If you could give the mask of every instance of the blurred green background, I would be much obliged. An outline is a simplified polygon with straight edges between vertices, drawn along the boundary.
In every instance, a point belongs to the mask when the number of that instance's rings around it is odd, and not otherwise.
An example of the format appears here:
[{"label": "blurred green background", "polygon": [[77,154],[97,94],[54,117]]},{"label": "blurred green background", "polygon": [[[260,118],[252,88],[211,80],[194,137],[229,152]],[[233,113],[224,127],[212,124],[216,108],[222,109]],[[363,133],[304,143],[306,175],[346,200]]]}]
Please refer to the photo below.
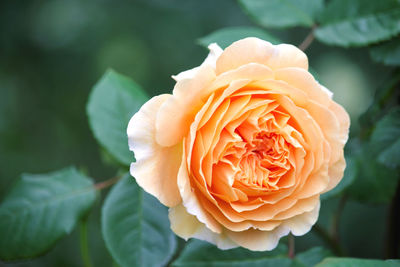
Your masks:
[{"label": "blurred green background", "polygon": [[[1,0],[0,5],[0,199],[7,193],[21,173],[44,173],[71,165],[84,169],[99,182],[114,175],[115,168],[102,163],[100,150],[89,129],[85,107],[91,88],[106,70],[110,67],[123,74],[130,76],[145,89],[150,96],[171,91],[175,82],[169,76],[200,64],[207,54],[206,50],[197,44],[197,39],[223,27],[253,25],[239,7],[236,1],[230,0],[134,0],[74,0],[30,1]],[[366,49],[351,49],[333,48],[314,42],[307,52],[310,64],[317,74],[320,82],[335,93],[334,99],[345,106],[352,118],[352,136],[358,132],[357,118],[370,104],[375,90],[390,74],[391,69],[372,62]],[[384,206],[370,206],[349,202],[344,212],[352,214],[342,227],[344,245],[355,257],[383,257],[382,243],[387,212]],[[81,266],[77,230],[42,258],[16,264],[0,264],[6,266]],[[91,215],[90,240],[91,251],[95,266],[112,266],[112,261],[102,241],[98,219],[100,204]],[[296,28],[288,30],[269,30],[285,42],[297,45],[307,36],[308,29]],[[299,239],[299,249],[320,242],[311,234]],[[332,200],[322,206],[322,223],[335,207],[337,200]],[[360,242],[369,242],[365,251]],[[346,239],[346,233],[352,233],[352,239]]]}]

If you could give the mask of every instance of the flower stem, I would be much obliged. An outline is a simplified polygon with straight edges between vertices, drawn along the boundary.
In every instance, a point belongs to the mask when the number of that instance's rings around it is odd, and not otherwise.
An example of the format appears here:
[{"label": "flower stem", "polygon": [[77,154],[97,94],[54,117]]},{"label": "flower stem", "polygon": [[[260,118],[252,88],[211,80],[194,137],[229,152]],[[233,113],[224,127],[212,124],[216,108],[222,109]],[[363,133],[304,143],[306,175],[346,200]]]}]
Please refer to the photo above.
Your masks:
[{"label": "flower stem", "polygon": [[101,190],[105,188],[109,187],[116,183],[120,180],[121,176],[116,176],[114,177],[113,177],[109,179],[99,183],[96,183],[94,186],[96,190]]},{"label": "flower stem", "polygon": [[84,267],[92,267],[92,265],[89,250],[87,232],[87,218],[84,218],[80,223],[80,245],[81,253],[83,264]]},{"label": "flower stem", "polygon": [[289,234],[288,239],[288,257],[292,259],[295,257],[295,239],[293,235],[291,234]]},{"label": "flower stem", "polygon": [[314,32],[317,27],[317,25],[314,25],[309,33],[302,42],[299,46],[299,49],[303,51],[304,51],[311,45],[315,38],[314,33]]}]

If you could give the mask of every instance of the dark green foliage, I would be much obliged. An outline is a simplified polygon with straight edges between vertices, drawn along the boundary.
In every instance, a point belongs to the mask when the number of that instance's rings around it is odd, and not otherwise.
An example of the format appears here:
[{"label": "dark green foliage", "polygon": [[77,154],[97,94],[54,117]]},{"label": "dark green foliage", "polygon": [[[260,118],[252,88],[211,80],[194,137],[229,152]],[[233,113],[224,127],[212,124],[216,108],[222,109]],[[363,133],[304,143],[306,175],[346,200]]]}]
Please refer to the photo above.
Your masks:
[{"label": "dark green foliage", "polygon": [[133,153],[127,148],[127,138],[126,129],[130,118],[148,98],[141,88],[132,80],[112,70],[108,70],[98,83],[94,86],[87,105],[87,112],[90,125],[94,135],[99,143],[122,164],[128,165],[134,160]]},{"label": "dark green foliage", "polygon": [[315,22],[315,17],[323,6],[323,0],[271,0],[267,1],[261,0],[238,0],[244,9],[254,21],[263,26],[268,27],[282,27],[305,26],[312,26]]},{"label": "dark green foliage", "polygon": [[4,200],[0,207],[0,258],[4,260],[12,260],[24,258],[31,258],[42,254],[48,250],[61,238],[70,233],[74,228],[79,220],[86,214],[93,204],[96,198],[96,194],[91,180],[73,168],[68,168],[53,173],[37,175],[28,174],[24,174]]},{"label": "dark green foliage", "polygon": [[316,31],[315,35],[320,41],[330,45],[335,45],[347,47],[354,46],[365,46],[369,44],[389,39],[400,32],[400,25],[399,21],[400,15],[400,3],[396,0],[369,1],[357,0],[332,0],[320,16],[321,20],[321,24]]},{"label": "dark green foliage", "polygon": [[380,260],[361,259],[349,258],[327,258],[315,267],[375,267],[379,266],[380,267],[395,267],[400,266],[400,260],[384,260],[386,261]]},{"label": "dark green foliage", "polygon": [[391,40],[375,46],[370,49],[370,53],[372,58],[376,61],[384,64],[387,65],[399,66],[400,64],[400,38],[398,37]]},{"label": "dark green foliage", "polygon": [[125,174],[119,183],[115,185],[108,195],[104,203],[102,210],[102,233],[108,249],[115,260],[121,267],[140,266],[162,266],[166,264],[175,251],[176,243],[175,237],[169,228],[167,210],[153,197],[143,191],[129,174]]},{"label": "dark green foliage", "polygon": [[389,167],[395,168],[400,166],[400,107],[397,107],[392,110],[377,123],[371,137],[371,144],[377,152],[378,161],[383,164]]}]

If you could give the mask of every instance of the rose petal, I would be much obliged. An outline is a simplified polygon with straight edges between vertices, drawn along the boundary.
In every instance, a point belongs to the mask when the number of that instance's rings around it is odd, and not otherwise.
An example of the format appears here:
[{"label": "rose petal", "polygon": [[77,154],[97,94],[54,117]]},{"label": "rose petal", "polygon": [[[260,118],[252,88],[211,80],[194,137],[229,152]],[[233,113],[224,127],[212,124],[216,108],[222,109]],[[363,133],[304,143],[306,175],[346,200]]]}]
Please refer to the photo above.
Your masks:
[{"label": "rose petal", "polygon": [[305,234],[310,231],[312,227],[316,222],[318,218],[320,206],[320,202],[318,202],[314,209],[308,212],[304,212],[304,213],[293,217],[283,221],[283,225],[284,225],[288,228],[289,228],[293,235],[298,236],[304,235]]},{"label": "rose petal", "polygon": [[176,144],[181,141],[188,132],[190,125],[193,121],[196,114],[204,103],[202,99],[204,97],[204,88],[210,85],[215,78],[214,69],[208,65],[201,66],[193,78],[180,80],[176,84],[173,92],[173,96],[163,103],[157,115],[156,122],[156,141],[163,146],[171,146]]},{"label": "rose petal", "polygon": [[280,238],[289,234],[290,230],[287,226],[282,225],[271,231],[263,231],[254,229],[250,229],[242,232],[227,231],[227,235],[231,240],[235,242],[239,245],[245,248],[255,251],[269,251],[274,249],[278,245]]},{"label": "rose petal", "polygon": [[297,48],[291,45],[279,45],[275,46],[268,42],[254,37],[249,37],[235,42],[224,50],[218,59],[216,65],[216,72],[219,74],[229,71],[250,63],[257,63],[265,65],[273,69],[277,69],[285,67],[293,67],[302,68],[306,70],[308,69],[308,60],[305,54]]},{"label": "rose petal", "polygon": [[211,231],[203,224],[198,221],[196,217],[188,213],[185,208],[182,204],[177,206],[169,209],[169,217],[171,225],[171,228],[177,235],[186,240],[193,237],[202,240],[215,244],[218,248],[223,249],[229,249],[237,247],[237,244],[233,242],[225,233],[218,234]]},{"label": "rose petal", "polygon": [[204,209],[199,201],[197,196],[195,192],[195,187],[191,185],[189,174],[187,169],[185,148],[184,150],[182,160],[179,168],[177,181],[180,194],[181,195],[183,204],[189,214],[196,216],[199,221],[207,226],[207,228],[216,233],[221,233],[222,229],[219,223]]},{"label": "rose petal", "polygon": [[131,119],[128,125],[127,132],[130,150],[134,152],[136,157],[136,162],[131,164],[130,170],[132,175],[143,189],[157,198],[165,205],[170,207],[179,204],[181,200],[177,184],[177,177],[180,159],[182,158],[182,144],[180,143],[171,147],[162,147],[155,142],[155,120],[160,107],[167,100],[173,96],[165,94],[154,97],[144,104],[141,108]]}]

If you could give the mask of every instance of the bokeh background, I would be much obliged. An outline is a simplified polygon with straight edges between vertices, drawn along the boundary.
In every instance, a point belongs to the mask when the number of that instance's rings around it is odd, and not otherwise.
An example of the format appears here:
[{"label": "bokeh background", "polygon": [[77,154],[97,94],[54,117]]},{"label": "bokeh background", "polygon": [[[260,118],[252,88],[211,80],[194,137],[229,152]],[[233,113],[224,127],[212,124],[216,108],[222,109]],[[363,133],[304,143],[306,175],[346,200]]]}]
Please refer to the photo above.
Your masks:
[{"label": "bokeh background", "polygon": [[[101,181],[114,175],[116,169],[103,163],[102,154],[89,129],[85,107],[91,88],[109,67],[129,76],[142,86],[150,96],[171,91],[175,82],[169,76],[200,64],[207,54],[206,50],[198,44],[197,39],[223,27],[254,25],[233,0],[82,0],[23,1],[1,0],[0,5],[0,200],[7,193],[21,173],[44,173],[70,165],[74,165],[90,174],[96,180]],[[315,41],[307,51],[310,64],[321,83],[334,92],[334,99],[343,105],[351,115],[352,121],[351,135],[358,133],[358,117],[369,105],[376,89],[389,75],[392,69],[372,62],[366,49],[347,49],[327,47]],[[385,237],[386,206],[361,204],[349,201],[345,207],[341,231],[343,245],[354,257],[384,258],[383,241]],[[46,255],[32,261],[5,265],[0,262],[0,266],[81,266],[77,229],[73,234],[64,239]],[[100,200],[90,218],[90,249],[95,266],[113,266],[112,261],[102,240],[99,222]],[[296,28],[288,30],[269,30],[285,42],[298,45],[308,33],[307,29]],[[297,239],[297,249],[307,248],[322,242],[312,233]],[[320,224],[327,223],[337,204],[336,199],[323,203]]]}]

